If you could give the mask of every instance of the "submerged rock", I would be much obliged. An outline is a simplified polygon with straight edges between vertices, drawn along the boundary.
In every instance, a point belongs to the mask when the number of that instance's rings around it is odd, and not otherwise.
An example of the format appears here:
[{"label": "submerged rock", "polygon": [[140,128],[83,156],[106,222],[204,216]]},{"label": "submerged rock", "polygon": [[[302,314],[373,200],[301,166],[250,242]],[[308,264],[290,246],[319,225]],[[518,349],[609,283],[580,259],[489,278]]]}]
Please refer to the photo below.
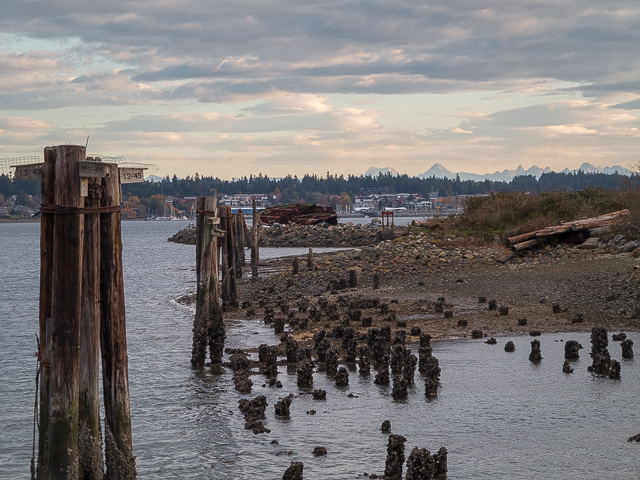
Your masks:
[{"label": "submerged rock", "polygon": [[298,347],[299,349],[298,343],[290,334],[287,338],[286,349],[287,362],[291,364],[297,363],[298,357]]},{"label": "submerged rock", "polygon": [[327,375],[335,375],[338,370],[338,353],[335,349],[331,348],[326,351],[325,359],[326,369]]},{"label": "submerged rock", "polygon": [[389,357],[385,355],[382,362],[379,370],[375,377],[374,382],[376,384],[384,385],[388,385],[390,377],[389,376]]},{"label": "submerged rock", "polygon": [[574,340],[570,340],[565,343],[565,359],[570,360],[579,360],[579,351],[582,347],[580,343]]},{"label": "submerged rock", "polygon": [[340,367],[337,374],[336,373],[335,382],[336,386],[347,386],[349,383],[349,375],[347,369],[344,367]]},{"label": "submerged rock", "polygon": [[242,399],[238,401],[240,411],[242,412],[246,420],[245,429],[252,429],[254,434],[265,433],[270,433],[269,429],[265,428],[261,420],[265,418],[265,413],[267,405],[267,401],[265,396],[260,395],[251,400]]},{"label": "submerged rock", "polygon": [[574,369],[572,368],[569,360],[565,360],[562,369],[563,373],[564,373],[568,374],[573,373]]},{"label": "submerged rock", "polygon": [[620,363],[611,359],[608,350],[608,335],[606,330],[601,327],[594,327],[592,330],[591,339],[592,347],[590,355],[593,361],[591,366],[587,367],[589,371],[598,374],[607,376],[612,379],[620,379]]},{"label": "submerged rock", "polygon": [[327,394],[326,390],[320,389],[314,389],[313,392],[313,396],[314,400],[326,400]]},{"label": "submerged rock", "polygon": [[303,462],[291,462],[290,466],[286,470],[283,475],[282,480],[303,480]]},{"label": "submerged rock", "polygon": [[543,358],[541,354],[540,345],[540,341],[536,339],[531,342],[531,352],[529,356],[529,360],[533,363],[539,363],[542,359]]},{"label": "submerged rock", "polygon": [[384,420],[381,425],[381,432],[384,433],[389,433],[391,429],[391,424],[389,420]]},{"label": "submerged rock", "polygon": [[514,352],[516,348],[515,349],[515,345],[513,341],[507,341],[504,348],[505,352]]},{"label": "submerged rock", "polygon": [[327,454],[327,449],[323,446],[316,446],[313,451],[313,455],[317,457],[318,456],[326,456]]},{"label": "submerged rock", "polygon": [[432,356],[426,360],[424,370],[422,374],[425,381],[425,395],[428,397],[433,397],[437,395],[437,391],[439,386],[439,381],[441,370],[439,366],[439,362],[437,358]]},{"label": "submerged rock", "polygon": [[633,341],[628,338],[621,342],[622,354],[622,358],[627,359],[631,359],[634,357],[633,350]]},{"label": "submerged rock", "polygon": [[393,379],[393,383],[392,396],[395,398],[403,398],[407,396],[407,387],[408,385],[406,380],[402,376],[398,375],[394,375]]},{"label": "submerged rock", "polygon": [[313,376],[314,362],[308,359],[306,359],[298,364],[297,373],[297,386],[313,386]]},{"label": "submerged rock", "polygon": [[411,452],[407,462],[407,469],[406,480],[428,480],[437,477],[441,477],[447,474],[447,457],[448,453],[446,447],[441,447],[438,453],[431,455],[429,451],[425,448],[421,449],[415,447]]},{"label": "submerged rock", "polygon": [[279,416],[288,417],[290,413],[290,406],[292,402],[292,398],[290,396],[283,398],[279,399],[274,406],[275,414]]},{"label": "submerged rock", "polygon": [[627,337],[626,333],[622,332],[620,332],[620,333],[612,335],[612,340],[615,341],[624,341]]},{"label": "submerged rock", "polygon": [[278,346],[272,346],[268,348],[267,354],[267,358],[265,364],[265,375],[268,377],[276,377],[278,373],[277,368],[277,360]]}]

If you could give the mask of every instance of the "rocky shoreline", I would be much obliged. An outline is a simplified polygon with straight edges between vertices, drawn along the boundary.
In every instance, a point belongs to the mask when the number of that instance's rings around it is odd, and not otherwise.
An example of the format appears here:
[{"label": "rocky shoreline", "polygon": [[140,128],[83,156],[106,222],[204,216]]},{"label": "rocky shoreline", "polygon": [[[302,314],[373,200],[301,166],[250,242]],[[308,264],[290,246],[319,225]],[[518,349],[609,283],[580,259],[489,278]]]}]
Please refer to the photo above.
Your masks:
[{"label": "rocky shoreline", "polygon": [[[313,266],[293,273],[293,258],[281,258],[262,262],[260,268],[274,273],[255,282],[247,278],[239,279],[239,305],[246,308],[230,309],[225,315],[229,318],[247,318],[264,319],[265,311],[281,311],[288,328],[297,340],[308,343],[318,329],[331,329],[348,321],[354,309],[361,310],[361,318],[371,318],[367,323],[353,325],[356,335],[365,335],[368,328],[381,328],[388,324],[394,330],[410,331],[415,327],[435,338],[456,337],[471,337],[473,331],[482,331],[485,336],[536,332],[589,331],[596,325],[612,330],[640,330],[640,271],[636,257],[640,249],[629,252],[630,242],[637,241],[619,236],[600,242],[598,248],[587,250],[565,244],[549,245],[517,256],[501,245],[475,246],[459,238],[434,236],[423,232],[381,242],[367,247],[316,255]],[[309,318],[309,310],[321,311],[327,302],[336,306],[333,314]],[[387,305],[386,310],[353,307],[373,299]],[[350,287],[350,277],[355,278],[356,288]],[[306,257],[297,263],[306,266]],[[376,277],[380,288],[373,288]]]}]

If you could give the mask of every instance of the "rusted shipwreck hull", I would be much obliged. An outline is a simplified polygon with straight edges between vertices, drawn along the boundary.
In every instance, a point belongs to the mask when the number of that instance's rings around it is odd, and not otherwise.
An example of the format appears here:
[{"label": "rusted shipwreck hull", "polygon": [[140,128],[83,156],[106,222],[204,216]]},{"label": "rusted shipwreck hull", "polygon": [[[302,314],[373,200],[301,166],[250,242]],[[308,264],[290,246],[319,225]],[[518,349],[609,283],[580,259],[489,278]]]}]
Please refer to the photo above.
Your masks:
[{"label": "rusted shipwreck hull", "polygon": [[277,206],[265,209],[259,212],[259,215],[261,223],[269,225],[274,223],[285,224],[295,223],[301,225],[315,225],[323,222],[332,225],[337,225],[338,221],[338,216],[331,207],[319,206],[313,203],[302,203],[296,204]]},{"label": "rusted shipwreck hull", "polygon": [[[568,222],[562,222],[560,225],[547,227],[543,229],[508,238],[507,245],[514,252],[528,249],[554,239],[558,239],[567,236],[574,235],[578,232],[585,232],[592,229],[608,226],[620,221],[629,215],[629,211],[625,209],[620,211],[610,213],[602,216]],[[589,235],[587,234],[583,240]]]}]

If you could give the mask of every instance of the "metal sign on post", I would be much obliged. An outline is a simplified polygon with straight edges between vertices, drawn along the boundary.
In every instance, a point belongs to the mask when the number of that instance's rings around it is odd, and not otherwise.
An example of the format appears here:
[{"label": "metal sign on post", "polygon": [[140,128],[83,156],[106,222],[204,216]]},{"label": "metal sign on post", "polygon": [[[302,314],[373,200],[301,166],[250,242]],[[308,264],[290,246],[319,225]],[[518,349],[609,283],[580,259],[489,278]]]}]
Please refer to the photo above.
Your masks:
[{"label": "metal sign on post", "polygon": [[105,164],[101,162],[87,161],[79,161],[79,174],[80,178],[105,178]]},{"label": "metal sign on post", "polygon": [[14,180],[19,180],[42,179],[42,163],[38,163],[36,164],[32,164],[12,166],[10,167],[16,169],[14,175]]},{"label": "metal sign on post", "polygon": [[140,183],[144,182],[144,168],[119,168],[120,182],[121,184],[132,183]]}]

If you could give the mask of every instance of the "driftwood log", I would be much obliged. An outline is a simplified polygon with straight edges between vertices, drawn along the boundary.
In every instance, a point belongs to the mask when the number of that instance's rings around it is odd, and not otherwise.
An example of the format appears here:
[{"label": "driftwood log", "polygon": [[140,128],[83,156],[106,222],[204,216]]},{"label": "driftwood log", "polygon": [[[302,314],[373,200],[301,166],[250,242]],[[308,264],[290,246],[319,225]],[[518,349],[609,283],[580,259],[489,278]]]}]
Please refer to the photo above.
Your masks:
[{"label": "driftwood log", "polygon": [[624,217],[629,215],[629,210],[625,209],[596,217],[568,222],[563,222],[559,225],[547,227],[540,230],[519,235],[507,238],[507,247],[509,247],[515,252],[528,249],[562,235],[607,226],[619,221]]}]

